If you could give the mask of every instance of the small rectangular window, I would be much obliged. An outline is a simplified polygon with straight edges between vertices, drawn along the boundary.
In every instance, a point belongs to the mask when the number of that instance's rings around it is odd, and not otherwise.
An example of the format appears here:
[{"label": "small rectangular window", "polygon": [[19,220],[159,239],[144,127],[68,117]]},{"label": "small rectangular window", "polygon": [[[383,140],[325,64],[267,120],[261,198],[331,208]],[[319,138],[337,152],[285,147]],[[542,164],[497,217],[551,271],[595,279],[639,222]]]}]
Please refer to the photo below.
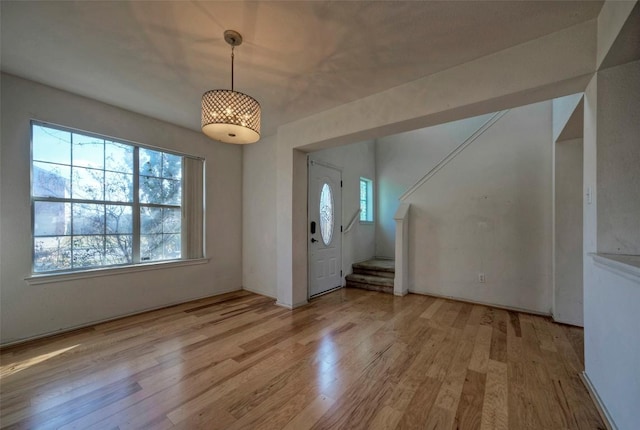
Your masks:
[{"label": "small rectangular window", "polygon": [[[200,226],[187,226],[183,219],[183,212],[196,211],[202,208],[201,195],[185,202],[185,191],[192,195],[203,187],[195,181],[191,184],[183,182],[183,176],[202,179],[202,162],[185,156],[113,140],[95,135],[32,121],[32,176],[31,193],[33,220],[33,273],[45,273],[80,270],[119,265],[129,265],[143,262],[202,257],[202,239],[185,237],[192,231],[202,231]],[[188,216],[196,223],[201,223],[202,216]],[[189,248],[185,253],[183,243]]]},{"label": "small rectangular window", "polygon": [[360,222],[373,222],[373,193],[372,180],[365,178],[361,177],[360,180]]}]

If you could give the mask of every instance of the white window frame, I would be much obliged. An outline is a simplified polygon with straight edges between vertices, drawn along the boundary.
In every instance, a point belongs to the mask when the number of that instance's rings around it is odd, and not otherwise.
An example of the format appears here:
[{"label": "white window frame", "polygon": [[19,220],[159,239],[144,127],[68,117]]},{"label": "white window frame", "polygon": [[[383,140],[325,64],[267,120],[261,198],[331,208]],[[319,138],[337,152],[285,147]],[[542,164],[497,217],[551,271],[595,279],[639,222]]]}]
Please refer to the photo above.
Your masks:
[{"label": "white window frame", "polygon": [[[359,220],[361,224],[371,224],[374,222],[373,205],[373,180],[364,177],[360,177],[359,184],[359,197],[360,207],[362,207],[363,200],[366,204],[366,213],[361,211],[360,213]],[[362,199],[361,188],[363,182],[366,183],[366,187],[367,191],[366,194],[365,199]]]},{"label": "white window frame", "polygon": [[[138,270],[148,270],[147,267],[170,267],[186,264],[198,264],[210,261],[204,255],[204,206],[203,197],[204,159],[175,151],[143,144],[37,120],[31,120],[30,125],[30,143],[33,148],[33,135],[34,125],[93,137],[132,147],[134,152],[133,173],[133,202],[115,202],[104,200],[85,200],[68,197],[33,197],[33,173],[34,161],[33,150],[30,157],[31,184],[29,192],[31,203],[31,228],[32,274],[24,279],[30,284],[40,284],[65,279],[72,279],[123,273]],[[132,210],[132,263],[64,268],[59,270],[35,271],[35,202],[48,202],[81,203],[130,206]],[[142,176],[139,170],[139,149],[146,149],[179,156],[182,160],[181,197],[179,205],[143,203],[139,202],[139,181]],[[181,256],[177,259],[169,259],[141,261],[140,252],[141,231],[140,224],[140,216],[142,207],[155,207],[180,209],[181,215]],[[185,165],[188,161],[192,171],[189,178],[185,178]],[[188,181],[194,182],[188,186],[184,184]]]}]

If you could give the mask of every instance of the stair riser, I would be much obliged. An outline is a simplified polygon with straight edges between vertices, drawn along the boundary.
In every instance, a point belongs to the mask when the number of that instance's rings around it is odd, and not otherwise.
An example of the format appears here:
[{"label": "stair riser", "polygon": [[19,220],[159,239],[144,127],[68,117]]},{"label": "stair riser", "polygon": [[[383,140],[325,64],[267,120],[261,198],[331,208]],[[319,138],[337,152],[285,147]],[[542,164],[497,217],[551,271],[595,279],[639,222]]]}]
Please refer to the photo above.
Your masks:
[{"label": "stair riser", "polygon": [[355,282],[365,284],[369,284],[376,285],[393,287],[394,283],[394,279],[379,277],[370,276],[354,274],[346,275],[346,281]]},{"label": "stair riser", "polygon": [[375,291],[389,294],[393,294],[393,287],[387,286],[369,284],[359,283],[360,282],[347,281],[346,288],[354,288],[363,289],[371,291]]},{"label": "stair riser", "polygon": [[359,274],[371,276],[376,276],[385,278],[394,279],[395,277],[395,273],[393,272],[382,271],[363,269],[355,268],[354,266],[353,271],[354,274]]}]

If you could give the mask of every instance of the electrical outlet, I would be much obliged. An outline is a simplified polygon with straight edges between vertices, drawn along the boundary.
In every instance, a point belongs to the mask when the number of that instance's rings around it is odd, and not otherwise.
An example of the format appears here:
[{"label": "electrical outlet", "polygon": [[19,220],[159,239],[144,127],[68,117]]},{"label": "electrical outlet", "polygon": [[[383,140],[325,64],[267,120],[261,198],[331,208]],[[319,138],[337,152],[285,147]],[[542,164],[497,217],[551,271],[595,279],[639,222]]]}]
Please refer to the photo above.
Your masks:
[{"label": "electrical outlet", "polygon": [[485,283],[485,274],[483,273],[478,273],[478,279],[479,283]]}]

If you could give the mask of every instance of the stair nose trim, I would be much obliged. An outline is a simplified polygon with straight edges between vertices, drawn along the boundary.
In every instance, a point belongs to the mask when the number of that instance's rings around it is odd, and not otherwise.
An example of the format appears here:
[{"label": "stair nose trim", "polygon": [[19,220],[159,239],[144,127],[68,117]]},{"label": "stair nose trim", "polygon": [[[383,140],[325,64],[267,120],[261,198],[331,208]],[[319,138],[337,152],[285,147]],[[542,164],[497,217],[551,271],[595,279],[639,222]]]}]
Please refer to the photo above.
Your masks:
[{"label": "stair nose trim", "polygon": [[352,264],[352,268],[365,270],[376,271],[384,272],[395,273],[395,266],[393,267],[380,266],[378,265],[372,264],[368,261],[363,261],[365,262],[354,263]]}]

